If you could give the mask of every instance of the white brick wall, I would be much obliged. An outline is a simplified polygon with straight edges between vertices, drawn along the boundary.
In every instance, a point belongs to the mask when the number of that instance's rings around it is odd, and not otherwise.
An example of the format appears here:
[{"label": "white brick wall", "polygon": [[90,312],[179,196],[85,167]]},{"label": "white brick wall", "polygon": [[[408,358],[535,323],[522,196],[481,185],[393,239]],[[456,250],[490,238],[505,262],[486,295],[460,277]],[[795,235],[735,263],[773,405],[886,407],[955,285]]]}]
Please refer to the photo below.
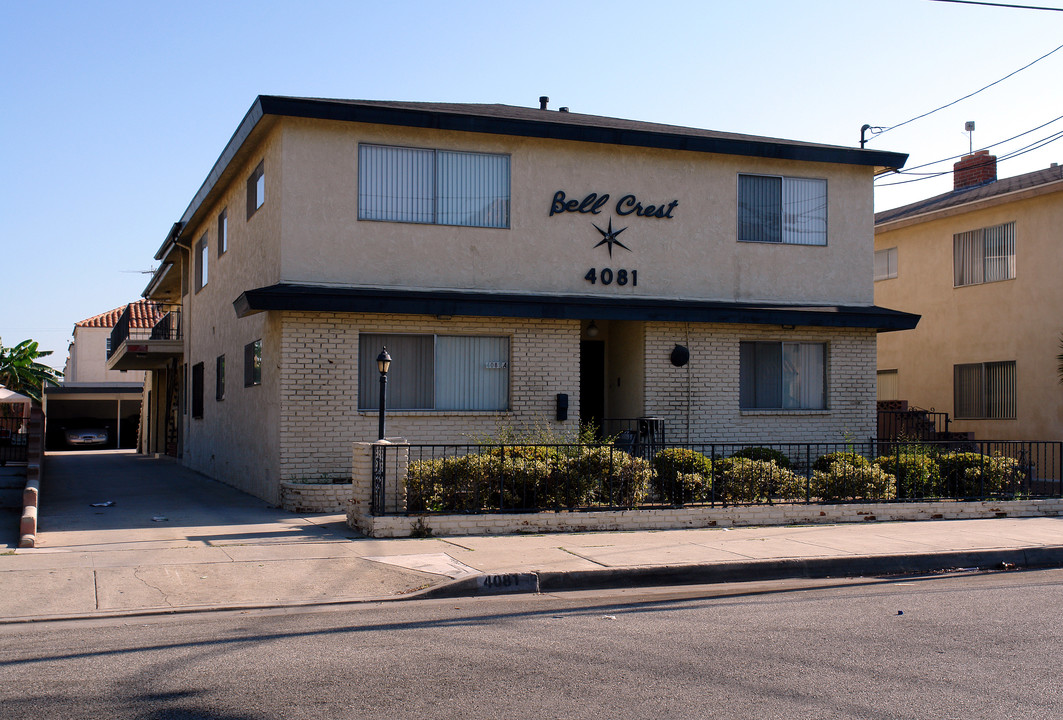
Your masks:
[{"label": "white brick wall", "polygon": [[[668,442],[843,442],[850,438],[862,441],[875,435],[876,341],[875,330],[801,327],[786,331],[777,326],[669,323],[647,324],[645,352],[646,402],[645,415],[664,418]],[[784,341],[823,342],[827,344],[827,409],[823,411],[742,411],[739,407],[739,345],[741,341]],[[680,369],[670,364],[670,354],[676,343],[690,348],[690,362]]]},{"label": "white brick wall", "polygon": [[[496,435],[501,427],[548,427],[561,432],[573,432],[578,425],[579,363],[557,361],[579,357],[579,321],[529,319],[457,318],[445,320],[429,316],[312,313],[289,312],[282,315],[280,366],[280,476],[282,480],[322,477],[348,477],[351,471],[351,443],[376,440],[378,417],[377,412],[358,412],[358,337],[361,332],[423,333],[508,336],[510,340],[510,410],[506,412],[429,412],[395,411],[387,412],[387,436],[407,438],[411,443],[471,443]],[[555,422],[556,393],[568,393],[572,402],[567,423]]]},{"label": "white brick wall", "polygon": [[[358,336],[362,332],[508,335],[511,341],[510,385],[511,409],[507,412],[388,412],[387,436],[405,438],[412,443],[471,443],[497,435],[501,428],[544,426],[560,432],[572,432],[578,423],[579,365],[557,358],[579,358],[579,324],[575,321],[499,318],[439,318],[424,316],[287,312],[281,318],[280,377],[280,480],[349,477],[351,443],[376,439],[377,413],[358,411]],[[647,323],[644,349],[645,399],[644,415],[664,418],[669,442],[838,442],[867,439],[875,432],[875,331],[812,327],[786,331],[774,326],[668,323]],[[828,408],[823,411],[740,411],[739,406],[739,343],[743,340],[773,340],[825,342],[828,348]],[[561,391],[570,394],[569,421],[555,422],[555,395]],[[676,342],[687,346],[692,354],[688,366],[672,367],[669,356]]]}]

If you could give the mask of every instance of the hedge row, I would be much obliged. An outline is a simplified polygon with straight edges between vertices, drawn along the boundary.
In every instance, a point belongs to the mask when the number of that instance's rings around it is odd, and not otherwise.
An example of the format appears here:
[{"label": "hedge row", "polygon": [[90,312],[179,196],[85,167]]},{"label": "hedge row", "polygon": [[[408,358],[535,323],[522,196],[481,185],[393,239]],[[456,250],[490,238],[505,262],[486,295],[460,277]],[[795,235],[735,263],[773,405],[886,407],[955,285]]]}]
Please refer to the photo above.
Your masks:
[{"label": "hedge row", "polygon": [[1003,456],[956,452],[937,455],[904,452],[871,460],[852,452],[829,453],[815,460],[810,477],[793,472],[785,455],[766,448],[747,448],[730,457],[714,460],[691,449],[671,448],[657,452],[651,463],[609,446],[512,446],[495,448],[483,453],[411,462],[406,479],[407,511],[472,513],[489,510],[567,509],[593,507],[635,507],[650,500],[668,505],[711,502],[742,503],[818,500],[824,502],[929,498],[997,496],[1017,492],[1024,477],[1017,461]]}]

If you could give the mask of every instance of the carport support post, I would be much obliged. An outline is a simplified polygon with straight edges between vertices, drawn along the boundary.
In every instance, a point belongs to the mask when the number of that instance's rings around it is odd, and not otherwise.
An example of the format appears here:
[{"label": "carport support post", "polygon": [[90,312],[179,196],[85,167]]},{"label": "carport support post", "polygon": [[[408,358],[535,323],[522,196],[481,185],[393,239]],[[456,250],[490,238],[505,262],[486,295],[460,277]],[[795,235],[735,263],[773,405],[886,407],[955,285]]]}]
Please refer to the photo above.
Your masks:
[{"label": "carport support post", "polygon": [[116,433],[116,449],[121,449],[121,399],[120,395],[117,399]]}]

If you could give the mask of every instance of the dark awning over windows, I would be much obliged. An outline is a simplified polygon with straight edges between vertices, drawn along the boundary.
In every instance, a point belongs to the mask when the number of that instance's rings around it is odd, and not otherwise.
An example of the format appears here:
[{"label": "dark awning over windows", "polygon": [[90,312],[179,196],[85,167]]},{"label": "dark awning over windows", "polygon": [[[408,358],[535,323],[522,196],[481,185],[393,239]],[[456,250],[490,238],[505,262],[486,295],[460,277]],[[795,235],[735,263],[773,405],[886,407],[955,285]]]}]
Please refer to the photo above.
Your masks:
[{"label": "dark awning over windows", "polygon": [[646,299],[637,297],[516,294],[504,294],[475,291],[402,290],[380,288],[354,288],[280,283],[243,292],[233,303],[239,317],[265,311],[349,312],[457,316],[618,320],[843,327],[876,329],[881,331],[913,329],[921,318],[917,315],[873,306],[831,306],[691,300]]}]

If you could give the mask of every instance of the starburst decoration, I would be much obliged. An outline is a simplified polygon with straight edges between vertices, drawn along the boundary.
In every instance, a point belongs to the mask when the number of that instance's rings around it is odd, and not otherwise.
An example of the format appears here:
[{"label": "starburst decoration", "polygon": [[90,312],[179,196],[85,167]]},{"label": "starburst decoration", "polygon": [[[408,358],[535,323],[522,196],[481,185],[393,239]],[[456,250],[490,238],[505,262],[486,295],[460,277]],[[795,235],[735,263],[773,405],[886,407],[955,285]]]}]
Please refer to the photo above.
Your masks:
[{"label": "starburst decoration", "polygon": [[603,237],[594,247],[596,248],[604,244],[607,246],[611,258],[613,246],[614,244],[630,252],[630,249],[617,239],[617,236],[628,228],[621,228],[615,231],[612,228],[611,217],[608,226],[608,230],[604,230],[593,223],[592,224]]}]

